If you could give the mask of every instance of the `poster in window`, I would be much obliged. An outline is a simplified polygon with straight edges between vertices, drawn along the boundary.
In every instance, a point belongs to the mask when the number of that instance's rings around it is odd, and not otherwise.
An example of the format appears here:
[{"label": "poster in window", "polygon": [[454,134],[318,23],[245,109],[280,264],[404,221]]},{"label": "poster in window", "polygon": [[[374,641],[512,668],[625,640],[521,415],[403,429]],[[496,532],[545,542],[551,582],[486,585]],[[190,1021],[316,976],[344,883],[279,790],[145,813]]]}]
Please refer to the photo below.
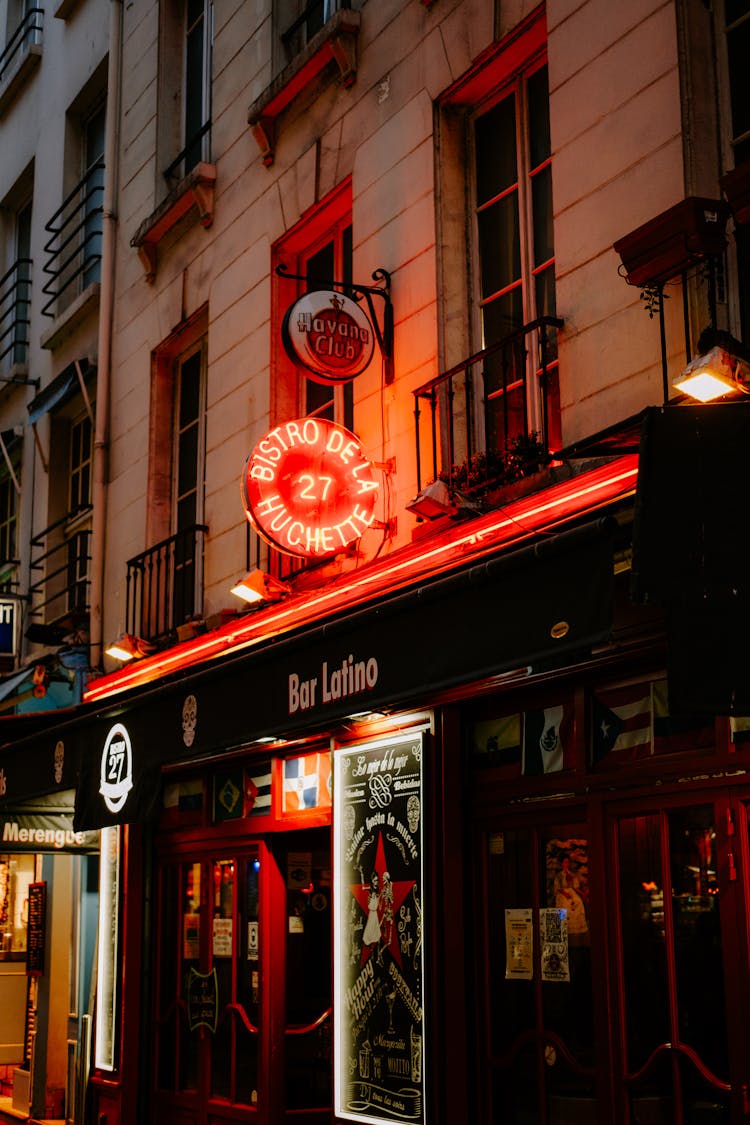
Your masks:
[{"label": "poster in window", "polygon": [[505,977],[509,980],[529,980],[533,978],[533,918],[531,908],[505,909],[506,961]]},{"label": "poster in window", "polygon": [[589,902],[588,840],[580,838],[550,839],[546,845],[547,907],[566,910],[567,941],[570,946],[590,945],[588,910]]},{"label": "poster in window", "polygon": [[423,801],[422,786],[423,732],[340,749],[334,756],[334,877],[337,907],[335,917],[335,1116],[347,1120],[376,1123],[396,1120],[421,1125],[425,1120],[424,1088],[423,841]]}]

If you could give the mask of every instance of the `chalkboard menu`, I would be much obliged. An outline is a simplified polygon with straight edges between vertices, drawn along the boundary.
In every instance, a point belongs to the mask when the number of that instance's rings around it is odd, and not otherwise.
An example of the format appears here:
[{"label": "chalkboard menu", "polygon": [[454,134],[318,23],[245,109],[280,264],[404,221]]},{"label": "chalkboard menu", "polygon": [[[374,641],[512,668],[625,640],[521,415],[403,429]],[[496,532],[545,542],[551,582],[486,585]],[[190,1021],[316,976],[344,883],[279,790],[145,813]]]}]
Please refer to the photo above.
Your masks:
[{"label": "chalkboard menu", "polygon": [[424,1125],[424,1087],[422,779],[423,732],[351,747],[334,754],[334,874],[337,906],[335,923],[336,1117],[363,1122],[397,1121]]},{"label": "chalkboard menu", "polygon": [[187,1002],[188,1024],[191,1032],[202,1026],[207,1027],[211,1032],[215,1032],[218,1018],[218,986],[216,968],[207,974],[200,973],[192,967],[189,973],[187,985]]},{"label": "chalkboard menu", "polygon": [[44,972],[46,937],[46,898],[47,886],[46,882],[35,882],[28,885],[27,952],[26,972],[30,976],[41,976]]}]

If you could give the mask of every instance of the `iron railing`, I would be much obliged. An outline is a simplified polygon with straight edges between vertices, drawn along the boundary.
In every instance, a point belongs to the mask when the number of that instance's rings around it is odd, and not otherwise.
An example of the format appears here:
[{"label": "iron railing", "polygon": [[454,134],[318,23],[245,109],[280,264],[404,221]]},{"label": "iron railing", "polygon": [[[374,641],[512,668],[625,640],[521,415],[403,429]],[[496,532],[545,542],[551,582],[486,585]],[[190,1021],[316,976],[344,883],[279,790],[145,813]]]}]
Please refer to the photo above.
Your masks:
[{"label": "iron railing", "polygon": [[104,182],[104,161],[94,163],[82,179],[73,189],[45,226],[45,230],[50,236],[44,248],[47,257],[43,270],[48,277],[42,290],[48,300],[41,310],[44,315],[54,317],[59,311],[56,304],[75,285],[70,297],[98,278],[101,249]]},{"label": "iron railing", "polygon": [[32,538],[30,568],[32,575],[40,574],[29,586],[30,614],[32,618],[42,618],[45,624],[53,623],[69,613],[86,614],[89,609],[91,525],[81,526],[91,514],[92,506],[88,505],[59,519]]},{"label": "iron railing", "polygon": [[0,84],[10,74],[25,52],[33,45],[38,45],[42,42],[43,21],[44,9],[39,7],[32,7],[26,14],[8,41],[0,56]]},{"label": "iron railing", "polygon": [[297,18],[281,35],[282,42],[290,58],[297,54],[328,21],[337,10],[348,10],[351,6],[351,0],[310,0]]},{"label": "iron railing", "polygon": [[127,561],[126,631],[149,642],[168,640],[179,626],[200,615],[202,611],[204,538],[208,528],[204,525],[192,525],[158,543]]},{"label": "iron railing", "polygon": [[423,484],[441,477],[451,487],[467,494],[495,479],[502,483],[510,474],[521,475],[518,462],[528,455],[530,464],[548,456],[553,426],[556,432],[559,409],[557,390],[557,332],[563,321],[546,315],[533,321],[459,363],[414,391],[416,448],[417,492],[421,491]]},{"label": "iron railing", "polygon": [[211,144],[211,119],[209,119],[189,138],[185,146],[165,170],[163,174],[171,188],[187,175],[199,162],[210,160]]},{"label": "iron railing", "polygon": [[31,293],[31,259],[20,257],[0,279],[0,368],[4,369],[16,363],[23,363],[27,362],[29,336]]}]

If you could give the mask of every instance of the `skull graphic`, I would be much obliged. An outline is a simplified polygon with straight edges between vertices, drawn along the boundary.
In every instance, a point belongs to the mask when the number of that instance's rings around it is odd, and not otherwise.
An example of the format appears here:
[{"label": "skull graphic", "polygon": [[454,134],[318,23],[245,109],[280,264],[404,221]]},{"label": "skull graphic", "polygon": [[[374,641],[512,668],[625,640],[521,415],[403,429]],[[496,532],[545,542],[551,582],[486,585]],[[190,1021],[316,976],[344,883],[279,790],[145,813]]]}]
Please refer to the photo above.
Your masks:
[{"label": "skull graphic", "polygon": [[182,718],[183,740],[186,747],[191,747],[195,738],[197,723],[197,701],[195,696],[191,694],[185,698],[182,709]]},{"label": "skull graphic", "polygon": [[54,754],[54,779],[57,784],[61,783],[63,774],[64,758],[64,744],[61,740],[56,743]]},{"label": "skull graphic", "polygon": [[416,833],[418,829],[421,809],[419,798],[413,794],[408,798],[406,811],[409,829],[412,834]]}]

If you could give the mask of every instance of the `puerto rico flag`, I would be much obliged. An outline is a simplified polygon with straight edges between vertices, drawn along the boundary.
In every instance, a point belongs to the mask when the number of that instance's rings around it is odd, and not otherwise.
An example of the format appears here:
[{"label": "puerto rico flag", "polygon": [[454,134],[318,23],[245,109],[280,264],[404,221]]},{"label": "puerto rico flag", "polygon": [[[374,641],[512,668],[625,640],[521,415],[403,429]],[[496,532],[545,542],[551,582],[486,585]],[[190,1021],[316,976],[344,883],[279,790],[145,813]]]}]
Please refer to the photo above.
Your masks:
[{"label": "puerto rico flag", "polygon": [[648,682],[595,693],[593,704],[593,749],[594,761],[600,761],[609,754],[620,754],[633,758],[651,755],[653,739],[651,686]]},{"label": "puerto rico flag", "polygon": [[313,753],[297,757],[286,759],[283,765],[283,793],[282,812],[288,813],[331,806],[331,765],[329,753]]}]

